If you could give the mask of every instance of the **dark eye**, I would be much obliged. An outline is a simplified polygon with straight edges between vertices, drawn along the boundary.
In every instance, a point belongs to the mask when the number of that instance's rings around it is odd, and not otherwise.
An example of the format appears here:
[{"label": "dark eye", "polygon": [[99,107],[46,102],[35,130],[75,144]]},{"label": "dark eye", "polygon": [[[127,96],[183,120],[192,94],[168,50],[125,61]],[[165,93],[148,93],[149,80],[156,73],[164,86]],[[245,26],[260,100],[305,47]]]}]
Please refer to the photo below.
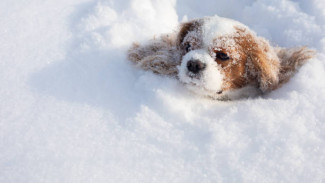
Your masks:
[{"label": "dark eye", "polygon": [[191,44],[190,43],[186,43],[185,46],[186,53],[187,51],[188,53],[191,49]]},{"label": "dark eye", "polygon": [[225,61],[230,59],[228,55],[225,53],[221,52],[217,52],[216,54],[216,58],[220,60]]}]

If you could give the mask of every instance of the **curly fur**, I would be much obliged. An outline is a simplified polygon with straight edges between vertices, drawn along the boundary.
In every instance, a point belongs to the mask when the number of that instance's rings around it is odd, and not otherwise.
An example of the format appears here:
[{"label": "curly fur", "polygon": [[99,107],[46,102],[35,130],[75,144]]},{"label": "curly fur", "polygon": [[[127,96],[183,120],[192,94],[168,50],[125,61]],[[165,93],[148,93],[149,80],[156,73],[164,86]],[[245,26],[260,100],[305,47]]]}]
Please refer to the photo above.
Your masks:
[{"label": "curly fur", "polygon": [[280,65],[279,81],[279,85],[281,85],[289,81],[289,80],[296,72],[299,68],[307,62],[307,61],[315,56],[315,51],[311,50],[306,47],[298,47],[296,48],[276,48],[277,54],[280,60],[281,66]]},{"label": "curly fur", "polygon": [[134,43],[128,53],[128,58],[133,62],[139,67],[145,70],[150,70],[155,73],[163,75],[176,76],[178,72],[177,66],[180,64],[180,58],[181,56],[176,46],[176,39],[175,34],[169,34],[167,35],[163,35],[157,39],[153,39],[147,44],[142,46],[137,43]]}]

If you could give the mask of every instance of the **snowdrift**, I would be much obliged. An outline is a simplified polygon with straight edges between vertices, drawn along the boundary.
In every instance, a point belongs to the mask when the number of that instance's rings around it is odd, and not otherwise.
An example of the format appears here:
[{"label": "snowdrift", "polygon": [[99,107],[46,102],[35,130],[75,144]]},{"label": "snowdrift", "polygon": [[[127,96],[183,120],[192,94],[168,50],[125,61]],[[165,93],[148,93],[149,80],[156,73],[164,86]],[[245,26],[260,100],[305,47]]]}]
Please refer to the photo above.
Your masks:
[{"label": "snowdrift", "polygon": [[[32,0],[25,2],[2,0],[0,4],[0,67],[0,182],[151,182],[284,182],[325,182],[325,81],[325,3],[321,0],[243,0],[194,1],[158,0],[68,0],[48,1]],[[317,56],[308,63],[283,87],[265,96],[229,102],[223,102],[200,98],[188,91],[175,80],[135,69],[126,59],[126,51],[132,42],[148,40],[154,36],[173,31],[181,21],[215,14],[240,21],[252,28],[259,35],[265,37],[275,45],[286,47],[309,46],[318,52]]]}]

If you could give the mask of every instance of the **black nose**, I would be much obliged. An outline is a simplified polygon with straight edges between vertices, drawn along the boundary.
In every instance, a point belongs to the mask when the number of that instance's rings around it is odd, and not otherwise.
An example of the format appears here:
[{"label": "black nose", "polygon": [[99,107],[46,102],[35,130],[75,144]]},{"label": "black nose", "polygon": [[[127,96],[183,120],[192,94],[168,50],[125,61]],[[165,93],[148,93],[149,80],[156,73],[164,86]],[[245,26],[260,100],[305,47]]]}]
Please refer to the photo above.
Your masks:
[{"label": "black nose", "polygon": [[188,61],[187,65],[187,69],[191,72],[195,74],[204,69],[205,69],[206,65],[207,64],[200,62],[202,61],[196,60],[191,60],[189,61]]}]

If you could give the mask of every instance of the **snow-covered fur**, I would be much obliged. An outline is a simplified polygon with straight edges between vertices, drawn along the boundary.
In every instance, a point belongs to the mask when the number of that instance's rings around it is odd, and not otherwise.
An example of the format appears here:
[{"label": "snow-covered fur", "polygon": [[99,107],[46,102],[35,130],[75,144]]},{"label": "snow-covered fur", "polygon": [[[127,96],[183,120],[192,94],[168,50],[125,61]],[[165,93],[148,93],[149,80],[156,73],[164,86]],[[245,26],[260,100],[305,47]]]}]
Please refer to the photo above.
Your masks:
[{"label": "snow-covered fur", "polygon": [[142,45],[137,44],[139,43],[134,43],[128,53],[129,60],[133,61],[137,66],[142,68],[146,70],[151,70],[155,73],[164,75],[175,76],[177,75],[178,71],[177,67],[180,63],[181,55],[176,45],[176,33],[172,34],[169,34],[161,36],[157,39],[150,40],[148,44]]},{"label": "snow-covered fur", "polygon": [[236,21],[216,16],[194,20],[181,24],[178,31],[152,40],[144,45],[134,44],[128,53],[129,59],[134,62],[137,66],[146,70],[151,70],[156,73],[175,77],[183,83],[191,90],[200,95],[211,97],[215,99],[235,99],[250,96],[254,96],[260,93],[265,93],[274,90],[289,80],[297,70],[301,66],[314,55],[314,52],[305,47],[288,49],[286,48],[272,47],[266,39],[258,36],[246,26]]}]

